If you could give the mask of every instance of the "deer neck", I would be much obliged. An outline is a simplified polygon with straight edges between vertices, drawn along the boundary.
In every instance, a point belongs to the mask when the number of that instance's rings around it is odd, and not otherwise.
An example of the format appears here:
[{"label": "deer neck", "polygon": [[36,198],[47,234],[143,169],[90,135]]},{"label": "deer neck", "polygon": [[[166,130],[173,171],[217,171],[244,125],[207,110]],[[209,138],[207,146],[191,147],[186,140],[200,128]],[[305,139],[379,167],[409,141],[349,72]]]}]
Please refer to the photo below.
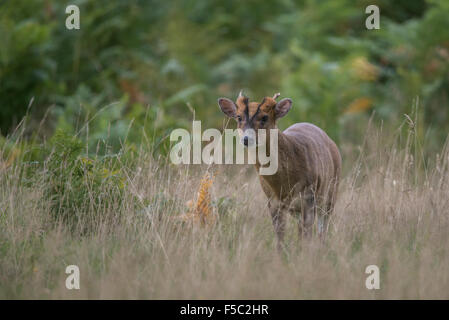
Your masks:
[{"label": "deer neck", "polygon": [[[277,156],[278,160],[278,171],[274,175],[282,174],[282,163],[284,163],[286,159],[284,159],[288,153],[289,145],[287,138],[283,132],[276,127],[270,130],[277,130],[277,139],[278,137],[277,145],[277,150],[270,150],[272,146],[271,143],[271,136],[270,132],[267,132],[266,141],[266,156],[269,157],[273,156]],[[255,166],[258,171],[262,165],[259,160],[259,155],[257,154]],[[276,152],[277,151],[277,155],[272,155],[272,153]],[[260,177],[265,177],[264,175]]]}]

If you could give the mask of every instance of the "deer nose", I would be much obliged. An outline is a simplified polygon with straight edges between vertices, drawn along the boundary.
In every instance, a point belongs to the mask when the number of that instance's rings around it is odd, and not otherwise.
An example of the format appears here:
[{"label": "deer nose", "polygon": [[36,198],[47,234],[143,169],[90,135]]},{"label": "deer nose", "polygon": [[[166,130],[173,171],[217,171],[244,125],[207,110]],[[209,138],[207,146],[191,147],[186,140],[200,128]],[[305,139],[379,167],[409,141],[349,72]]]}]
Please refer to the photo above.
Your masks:
[{"label": "deer nose", "polygon": [[248,136],[245,136],[243,140],[244,145],[247,146],[248,146]]}]

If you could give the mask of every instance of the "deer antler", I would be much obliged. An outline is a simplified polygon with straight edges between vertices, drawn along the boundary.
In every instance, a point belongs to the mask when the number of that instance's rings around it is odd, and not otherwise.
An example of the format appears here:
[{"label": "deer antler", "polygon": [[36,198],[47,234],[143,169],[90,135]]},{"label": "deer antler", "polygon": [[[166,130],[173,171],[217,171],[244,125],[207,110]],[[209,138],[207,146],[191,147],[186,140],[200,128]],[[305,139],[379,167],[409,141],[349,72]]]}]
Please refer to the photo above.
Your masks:
[{"label": "deer antler", "polygon": [[238,97],[239,97],[243,96],[242,92],[244,91],[242,90],[240,90]]},{"label": "deer antler", "polygon": [[280,96],[280,93],[275,93],[273,97],[274,101],[275,100]]}]

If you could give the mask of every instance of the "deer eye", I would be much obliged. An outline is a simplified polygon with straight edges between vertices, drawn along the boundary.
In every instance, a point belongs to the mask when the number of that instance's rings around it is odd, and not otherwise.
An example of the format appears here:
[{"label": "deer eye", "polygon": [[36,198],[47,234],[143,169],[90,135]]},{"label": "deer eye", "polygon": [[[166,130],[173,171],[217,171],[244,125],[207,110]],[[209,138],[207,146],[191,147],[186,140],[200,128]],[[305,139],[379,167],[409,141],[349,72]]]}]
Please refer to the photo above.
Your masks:
[{"label": "deer eye", "polygon": [[264,116],[261,118],[261,122],[264,123],[267,121],[268,121],[268,116],[264,115],[266,116]]}]

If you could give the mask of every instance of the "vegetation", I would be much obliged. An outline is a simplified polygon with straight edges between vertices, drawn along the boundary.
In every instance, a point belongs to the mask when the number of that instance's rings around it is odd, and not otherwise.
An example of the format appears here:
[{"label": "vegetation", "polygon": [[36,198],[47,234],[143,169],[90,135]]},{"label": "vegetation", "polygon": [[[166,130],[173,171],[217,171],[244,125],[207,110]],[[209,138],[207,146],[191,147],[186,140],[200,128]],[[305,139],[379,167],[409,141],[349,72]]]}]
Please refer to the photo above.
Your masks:
[{"label": "vegetation", "polygon": [[[421,137],[429,137],[434,151],[438,150],[449,128],[448,94],[449,90],[449,4],[443,0],[384,1],[342,0],[323,3],[312,1],[244,1],[224,0],[203,1],[177,0],[170,3],[158,0],[146,1],[70,1],[81,8],[81,30],[69,30],[65,28],[67,2],[50,0],[16,0],[3,2],[0,12],[0,101],[0,129],[4,136],[11,132],[25,114],[31,100],[30,113],[35,125],[28,127],[31,132],[39,124],[44,114],[49,111],[42,135],[49,136],[57,127],[73,134],[89,118],[89,131],[83,130],[80,137],[87,136],[92,147],[100,139],[108,139],[116,151],[120,146],[120,140],[127,136],[129,142],[141,143],[143,127],[150,139],[160,140],[174,127],[188,127],[193,114],[186,103],[195,110],[195,116],[210,127],[221,127],[222,119],[216,108],[216,99],[220,96],[235,97],[241,88],[254,100],[278,92],[293,99],[294,107],[282,127],[298,121],[311,121],[327,129],[335,140],[359,143],[368,117],[375,110],[379,121],[398,122],[404,113],[409,113],[414,99],[418,96],[421,103],[420,118],[423,123]],[[365,26],[365,7],[376,3],[381,9],[381,30],[367,30]]]},{"label": "vegetation", "polygon": [[[250,1],[132,0],[104,1],[8,0],[0,3],[0,230],[0,298],[448,298],[449,270],[447,197],[449,177],[449,153],[446,141],[449,123],[449,4],[446,0],[378,1]],[[241,89],[255,101],[278,92],[293,99],[293,109],[280,123],[281,129],[299,121],[310,121],[322,127],[339,144],[343,157],[344,169],[339,198],[326,240],[298,241],[295,221],[289,219],[285,253],[278,254],[266,203],[253,168],[245,166],[175,166],[166,159],[170,146],[167,136],[175,128],[190,128],[192,119],[202,120],[202,127],[224,128],[224,121],[215,101],[221,96],[234,98]],[[73,263],[81,268],[81,290],[66,290],[64,268]],[[381,290],[366,290],[364,269],[373,263],[381,268]],[[65,29],[65,6],[76,3],[81,10],[81,30]],[[376,3],[381,9],[381,30],[365,29],[365,7]]]},{"label": "vegetation", "polygon": [[[422,160],[413,125],[404,121],[408,136],[382,134],[374,128],[369,131],[352,169],[345,176],[341,184],[339,200],[331,222],[330,232],[323,243],[316,236],[309,241],[297,239],[296,220],[288,219],[285,253],[278,254],[272,225],[266,207],[266,201],[252,168],[238,166],[229,171],[220,166],[191,168],[169,166],[155,159],[143,148],[136,152],[135,159],[120,166],[125,185],[119,198],[106,177],[99,184],[93,179],[78,178],[80,168],[77,164],[60,166],[56,171],[67,178],[67,188],[60,189],[50,198],[45,193],[55,187],[48,170],[52,166],[37,168],[27,184],[21,174],[28,164],[4,165],[0,170],[0,227],[0,298],[190,298],[194,299],[215,298],[402,298],[448,298],[449,271],[447,195],[449,183],[449,154],[446,146],[432,163],[426,166]],[[80,290],[66,290],[65,285],[65,267],[72,264],[80,266]],[[380,290],[367,290],[365,286],[365,268],[372,263],[380,267]],[[206,225],[191,214],[211,216],[212,212],[217,218]],[[207,171],[215,173],[215,180],[208,179]],[[101,160],[93,160],[93,168],[100,164]],[[55,201],[60,205],[66,208],[55,207]]]}]

